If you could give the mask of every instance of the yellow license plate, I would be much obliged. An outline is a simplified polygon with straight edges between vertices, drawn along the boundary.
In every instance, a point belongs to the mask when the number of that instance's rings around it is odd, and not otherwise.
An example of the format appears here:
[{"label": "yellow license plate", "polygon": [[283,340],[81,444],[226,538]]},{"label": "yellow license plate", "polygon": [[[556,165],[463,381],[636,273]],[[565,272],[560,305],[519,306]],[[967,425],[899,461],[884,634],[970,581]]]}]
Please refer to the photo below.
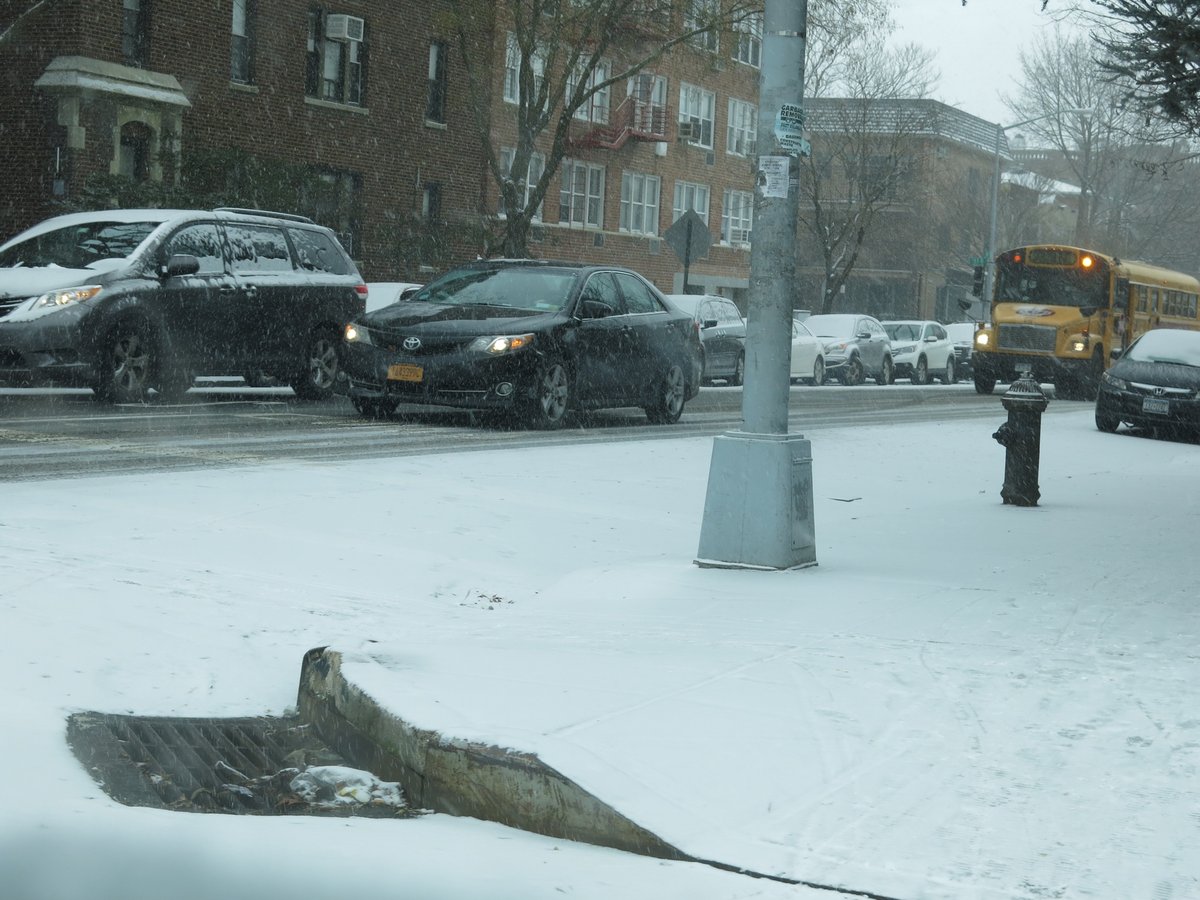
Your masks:
[{"label": "yellow license plate", "polygon": [[418,365],[406,364],[393,364],[388,366],[388,380],[392,380],[408,382],[419,382],[423,381],[423,367]]}]

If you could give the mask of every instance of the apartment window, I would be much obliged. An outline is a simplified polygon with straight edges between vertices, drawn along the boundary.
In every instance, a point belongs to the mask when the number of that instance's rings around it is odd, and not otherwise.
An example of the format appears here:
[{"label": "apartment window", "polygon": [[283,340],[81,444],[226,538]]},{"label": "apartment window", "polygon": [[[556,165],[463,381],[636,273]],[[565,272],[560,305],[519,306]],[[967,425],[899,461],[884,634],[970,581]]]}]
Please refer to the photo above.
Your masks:
[{"label": "apartment window", "polygon": [[565,159],[562,165],[562,179],[560,195],[559,221],[564,224],[601,228],[604,185],[604,168],[575,160]]},{"label": "apartment window", "polygon": [[710,188],[706,185],[678,180],[675,185],[672,223],[676,221],[686,212],[690,209],[695,211],[707,224],[708,220]]},{"label": "apartment window", "polygon": [[441,190],[441,184],[436,182],[430,182],[425,184],[422,196],[422,208],[421,212],[422,218],[426,223],[433,224],[440,221],[442,213]]},{"label": "apartment window", "polygon": [[123,0],[122,13],[122,52],[125,63],[131,66],[142,67],[147,65],[150,20],[150,0]]},{"label": "apartment window", "polygon": [[633,125],[635,131],[652,134],[665,134],[667,122],[667,79],[663,76],[646,73],[641,73],[629,79],[627,87],[628,95],[634,100]]},{"label": "apartment window", "polygon": [[447,44],[436,41],[430,44],[429,50],[427,107],[425,117],[427,121],[438,123],[446,123],[447,73]]},{"label": "apartment window", "polygon": [[[611,92],[611,86],[605,86],[594,93],[574,112],[574,118],[601,124],[607,123],[609,119]],[[588,88],[593,89],[608,79],[610,74],[609,62],[599,61],[593,69],[585,76]],[[581,72],[575,71],[567,78],[566,91],[568,97],[573,94],[581,78]]]},{"label": "apartment window", "polygon": [[757,130],[757,108],[754,104],[730,98],[728,106],[727,139],[727,153],[742,156],[751,156],[755,154]]},{"label": "apartment window", "polygon": [[633,172],[624,172],[622,178],[619,230],[626,233],[650,235],[658,235],[661,179],[657,177]]},{"label": "apartment window", "polygon": [[715,94],[694,85],[683,83],[680,88],[679,111],[679,124],[688,128],[690,133],[689,141],[694,144],[712,149],[713,145]]},{"label": "apartment window", "polygon": [[[533,191],[541,178],[545,167],[545,158],[543,154],[535,153],[530,156],[524,184],[518,187],[522,190],[524,207],[528,207]],[[501,148],[500,165],[505,178],[511,176],[512,165],[516,151],[512,148]],[[532,216],[533,221],[541,221],[543,207],[540,203]],[[502,217],[507,215],[507,210],[504,205],[504,199],[501,195],[499,213]]]},{"label": "apartment window", "polygon": [[230,75],[231,81],[244,84],[252,83],[254,78],[253,69],[255,38],[256,0],[233,0],[231,31],[231,56]]},{"label": "apartment window", "polygon": [[[507,38],[506,65],[503,97],[505,101],[511,103],[520,103],[520,76],[521,52],[515,34],[509,32]],[[530,88],[532,97],[537,95],[544,81],[546,60],[544,52],[538,50],[530,57],[529,62],[533,75],[534,83]]]},{"label": "apartment window", "polygon": [[737,61],[757,68],[761,66],[761,59],[763,24],[763,14],[755,13],[738,22],[734,23],[733,28],[736,39],[733,50],[733,58]]},{"label": "apartment window", "polygon": [[366,49],[365,26],[359,18],[332,14],[322,9],[313,9],[309,11],[305,91],[308,96],[323,100],[351,105],[363,105],[366,85]]},{"label": "apartment window", "polygon": [[724,190],[721,232],[721,241],[735,246],[749,244],[753,221],[753,193],[744,191]]},{"label": "apartment window", "polygon": [[713,24],[720,16],[719,0],[686,0],[684,15],[684,30],[688,32],[698,29],[703,29],[691,39],[692,44],[700,49],[715,52],[719,49],[719,29]]}]

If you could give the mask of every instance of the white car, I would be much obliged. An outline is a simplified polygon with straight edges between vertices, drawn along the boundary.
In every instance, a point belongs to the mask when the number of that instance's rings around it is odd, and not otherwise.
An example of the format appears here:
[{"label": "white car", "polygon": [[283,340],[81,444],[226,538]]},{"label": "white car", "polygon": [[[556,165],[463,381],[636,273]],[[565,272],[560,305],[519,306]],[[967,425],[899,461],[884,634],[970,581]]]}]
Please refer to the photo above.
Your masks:
[{"label": "white car", "polygon": [[790,376],[792,381],[806,381],[819,387],[825,383],[825,369],[823,347],[823,342],[798,320],[793,320],[792,325]]},{"label": "white car", "polygon": [[366,312],[370,312],[404,299],[417,291],[422,285],[417,283],[395,282],[367,282],[368,291]]},{"label": "white car", "polygon": [[955,347],[944,326],[935,321],[902,320],[882,322],[892,343],[892,354],[896,377],[907,377],[913,385],[929,385],[934,374],[945,384],[954,384],[957,379],[957,364]]}]

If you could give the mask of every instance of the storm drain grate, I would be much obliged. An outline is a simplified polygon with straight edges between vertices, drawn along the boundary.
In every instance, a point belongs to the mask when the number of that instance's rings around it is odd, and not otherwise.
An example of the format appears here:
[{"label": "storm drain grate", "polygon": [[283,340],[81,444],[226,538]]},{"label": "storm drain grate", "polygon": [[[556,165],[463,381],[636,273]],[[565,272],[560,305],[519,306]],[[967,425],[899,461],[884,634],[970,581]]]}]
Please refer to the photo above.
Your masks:
[{"label": "storm drain grate", "polygon": [[88,712],[69,716],[67,738],[76,756],[111,797],[124,804],[194,812],[270,815],[308,815],[406,817],[419,813],[405,806],[397,788],[352,768],[320,739],[313,728],[296,718],[264,717],[226,718],[181,718],[120,716]]}]

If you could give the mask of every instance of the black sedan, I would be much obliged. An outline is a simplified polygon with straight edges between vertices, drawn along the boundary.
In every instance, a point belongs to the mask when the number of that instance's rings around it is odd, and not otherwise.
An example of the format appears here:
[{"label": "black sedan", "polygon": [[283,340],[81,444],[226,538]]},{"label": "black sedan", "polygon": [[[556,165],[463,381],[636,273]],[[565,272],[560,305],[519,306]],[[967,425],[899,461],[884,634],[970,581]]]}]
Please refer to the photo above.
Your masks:
[{"label": "black sedan", "polygon": [[655,287],[637,273],[624,268],[528,260],[489,260],[465,264],[427,285],[404,302],[366,314],[346,328],[340,351],[344,377],[340,386],[363,416],[389,415],[401,402],[509,411],[535,427],[556,428],[570,410],[641,406],[652,423],[678,422],[686,401],[698,393],[701,377],[701,349],[695,321],[669,305]]},{"label": "black sedan", "polygon": [[1200,332],[1174,329],[1156,329],[1147,332],[1137,339],[1101,377],[1095,412],[1096,425],[1101,431],[1114,432],[1121,423],[1156,430],[1200,432]]}]

